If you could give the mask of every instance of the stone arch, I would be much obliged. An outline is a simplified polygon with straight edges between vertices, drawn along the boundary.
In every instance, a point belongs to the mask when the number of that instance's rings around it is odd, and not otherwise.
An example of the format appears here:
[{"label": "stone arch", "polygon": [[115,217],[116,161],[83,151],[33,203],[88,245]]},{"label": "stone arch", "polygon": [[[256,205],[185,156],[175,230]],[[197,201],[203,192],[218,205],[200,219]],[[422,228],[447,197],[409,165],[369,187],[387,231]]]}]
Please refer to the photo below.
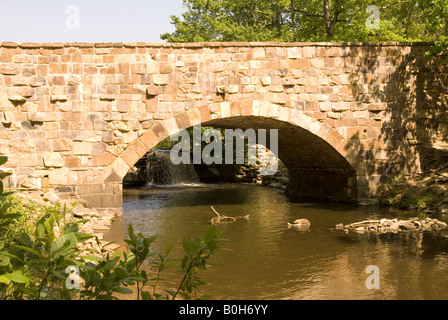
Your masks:
[{"label": "stone arch", "polygon": [[[333,178],[336,171],[341,171],[337,174],[344,176],[343,181],[340,187],[350,194],[348,198],[356,200],[356,175],[359,159],[348,154],[351,147],[351,143],[330,126],[308,115],[303,111],[286,107],[266,101],[249,100],[214,103],[190,109],[165,120],[160,120],[143,134],[130,144],[117,157],[108,152],[96,157],[91,162],[103,165],[106,183],[120,183],[131,167],[153,147],[171,135],[199,123],[218,126],[227,120],[227,125],[236,119],[248,119],[253,118],[270,120],[270,127],[280,126],[283,122],[289,128],[297,128],[310,141],[315,138],[318,143],[318,148],[326,149],[327,157],[338,164],[331,169]],[[292,183],[297,185],[290,188],[300,188],[305,183],[313,183],[316,179],[315,175],[306,174],[303,168]],[[324,172],[320,172],[321,177]],[[330,190],[335,188],[331,186]]]}]

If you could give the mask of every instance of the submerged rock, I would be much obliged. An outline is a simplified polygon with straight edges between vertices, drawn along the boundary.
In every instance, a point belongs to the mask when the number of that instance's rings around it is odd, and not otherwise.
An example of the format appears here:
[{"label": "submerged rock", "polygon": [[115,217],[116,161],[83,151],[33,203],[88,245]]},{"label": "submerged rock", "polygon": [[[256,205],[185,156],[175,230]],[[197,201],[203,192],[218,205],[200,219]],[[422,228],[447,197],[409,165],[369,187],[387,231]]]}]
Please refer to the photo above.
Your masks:
[{"label": "submerged rock", "polygon": [[297,219],[292,223],[287,222],[288,228],[295,228],[299,230],[300,231],[308,231],[310,227],[311,224],[309,220],[307,219],[303,219]]}]

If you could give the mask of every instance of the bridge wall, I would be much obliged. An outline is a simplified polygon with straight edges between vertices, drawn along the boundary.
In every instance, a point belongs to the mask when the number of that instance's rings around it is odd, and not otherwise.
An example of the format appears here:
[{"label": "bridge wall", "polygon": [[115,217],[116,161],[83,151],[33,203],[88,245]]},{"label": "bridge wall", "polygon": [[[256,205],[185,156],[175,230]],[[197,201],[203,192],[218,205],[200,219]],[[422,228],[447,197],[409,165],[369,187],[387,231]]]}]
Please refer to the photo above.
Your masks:
[{"label": "bridge wall", "polygon": [[[0,46],[0,154],[8,156],[10,161],[1,169],[10,173],[6,182],[9,187],[44,192],[52,189],[63,199],[80,199],[92,207],[114,210],[122,205],[122,179],[135,162],[160,141],[172,134],[197,123],[217,122],[233,128],[238,126],[234,119],[255,119],[246,123],[247,127],[275,121],[275,128],[284,129],[283,153],[293,174],[291,190],[298,192],[307,188],[323,192],[336,183],[339,190],[349,198],[361,201],[374,200],[389,177],[398,172],[419,172],[425,164],[424,155],[443,154],[446,144],[446,89],[444,79],[447,69],[438,62],[423,56],[429,44],[391,43],[205,43],[175,44],[125,43],[21,43],[2,42]],[[294,150],[289,145],[294,141],[307,141]],[[311,169],[313,160],[322,159],[318,167]],[[314,187],[318,180],[321,187]],[[290,154],[302,154],[295,158]]]}]

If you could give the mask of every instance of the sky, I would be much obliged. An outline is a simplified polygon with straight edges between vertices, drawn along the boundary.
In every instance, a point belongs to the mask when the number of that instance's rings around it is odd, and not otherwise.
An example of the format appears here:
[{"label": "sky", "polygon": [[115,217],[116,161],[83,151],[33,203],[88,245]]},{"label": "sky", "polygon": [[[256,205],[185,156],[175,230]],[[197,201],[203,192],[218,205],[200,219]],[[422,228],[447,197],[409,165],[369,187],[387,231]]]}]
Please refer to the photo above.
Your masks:
[{"label": "sky", "polygon": [[160,34],[174,31],[174,27],[171,23],[170,15],[180,16],[185,10],[182,6],[183,0],[50,0],[0,0],[0,41],[27,42],[153,42],[158,43],[166,41],[160,39]]}]

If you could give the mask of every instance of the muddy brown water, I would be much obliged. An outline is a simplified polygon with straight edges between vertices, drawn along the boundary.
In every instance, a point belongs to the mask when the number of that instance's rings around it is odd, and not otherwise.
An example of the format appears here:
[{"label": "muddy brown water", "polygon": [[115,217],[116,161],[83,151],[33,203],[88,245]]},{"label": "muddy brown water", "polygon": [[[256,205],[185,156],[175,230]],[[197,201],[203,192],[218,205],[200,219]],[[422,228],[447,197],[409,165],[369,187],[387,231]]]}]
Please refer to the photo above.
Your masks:
[{"label": "muddy brown water", "polygon": [[[253,185],[237,184],[218,184],[142,189],[132,189],[124,191],[123,217],[114,224],[106,239],[121,242],[126,238],[127,225],[132,222],[135,232],[141,232],[145,235],[160,235],[151,250],[163,252],[169,242],[173,242],[172,260],[173,266],[163,274],[159,288],[176,288],[181,278],[178,258],[182,257],[182,240],[190,236],[201,236],[215,215],[210,206],[214,207],[219,213],[229,216],[250,216],[249,220],[241,219],[231,223],[217,225],[228,241],[222,246],[231,250],[221,252],[225,256],[211,259],[215,266],[201,273],[201,277],[211,284],[202,288],[203,293],[211,294],[213,299],[425,299],[448,299],[448,233],[441,231],[375,235],[369,234],[347,234],[333,230],[334,226],[339,223],[346,224],[370,218],[396,217],[405,218],[416,216],[416,212],[389,211],[377,208],[325,202],[306,202],[287,196],[277,189]],[[299,231],[286,225],[299,218],[307,219],[312,223],[309,231]],[[369,289],[365,282],[379,284],[379,289]],[[367,273],[369,265],[377,266],[377,273]],[[447,221],[442,215],[439,220]]]}]

